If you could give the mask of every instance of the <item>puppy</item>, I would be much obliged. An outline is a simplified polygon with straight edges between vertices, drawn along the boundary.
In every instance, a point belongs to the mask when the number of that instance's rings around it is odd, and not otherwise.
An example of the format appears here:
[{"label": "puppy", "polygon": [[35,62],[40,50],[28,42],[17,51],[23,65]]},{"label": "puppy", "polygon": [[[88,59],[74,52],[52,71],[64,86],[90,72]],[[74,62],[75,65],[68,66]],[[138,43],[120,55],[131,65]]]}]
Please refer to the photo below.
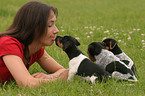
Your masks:
[{"label": "puppy", "polygon": [[101,42],[105,43],[106,50],[107,49],[110,51],[123,62],[130,68],[128,69],[131,69],[135,75],[136,71],[136,67],[132,60],[121,50],[117,43],[117,41],[111,38],[107,38],[105,39]]},{"label": "puppy", "polygon": [[70,80],[75,76],[73,75],[77,75],[83,77],[83,79],[86,79],[88,81],[92,81],[90,82],[95,83],[96,78],[99,78],[97,79],[102,80],[103,77],[105,77],[109,76],[109,73],[107,72],[102,68],[101,67],[90,60],[84,55],[83,54],[78,48],[77,46],[81,45],[80,44],[76,39],[71,36],[67,36],[61,37],[63,36],[57,36],[55,40],[57,46],[58,46],[64,50],[62,51],[65,51],[69,58],[70,59],[69,64],[69,69],[68,80]]},{"label": "puppy", "polygon": [[127,65],[123,62],[111,52],[106,49],[105,50],[105,45],[104,43],[96,42],[92,42],[92,43],[88,45],[88,53],[89,57],[92,61],[96,61],[96,64],[100,66],[105,70],[111,74],[112,78],[118,79],[121,80],[136,81],[137,81],[137,79],[134,74]]}]

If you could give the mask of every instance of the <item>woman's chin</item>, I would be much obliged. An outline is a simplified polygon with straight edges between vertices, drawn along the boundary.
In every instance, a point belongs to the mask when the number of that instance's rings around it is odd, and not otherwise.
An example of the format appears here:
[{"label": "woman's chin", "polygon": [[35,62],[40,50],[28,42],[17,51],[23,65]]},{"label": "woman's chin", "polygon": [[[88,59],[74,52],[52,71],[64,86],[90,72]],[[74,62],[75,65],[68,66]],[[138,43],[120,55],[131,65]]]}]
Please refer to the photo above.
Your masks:
[{"label": "woman's chin", "polygon": [[53,42],[46,44],[46,46],[52,46],[54,44],[54,40]]}]

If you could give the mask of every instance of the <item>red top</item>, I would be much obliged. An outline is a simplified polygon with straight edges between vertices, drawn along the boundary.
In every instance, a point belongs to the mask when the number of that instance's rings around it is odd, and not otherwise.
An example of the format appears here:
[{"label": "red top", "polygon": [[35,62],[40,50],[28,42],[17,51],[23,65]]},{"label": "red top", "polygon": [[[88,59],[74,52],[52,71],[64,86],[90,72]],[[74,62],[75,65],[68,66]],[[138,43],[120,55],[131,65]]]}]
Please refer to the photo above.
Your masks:
[{"label": "red top", "polygon": [[[6,37],[1,37],[0,40],[0,82],[1,80],[3,84],[5,81],[8,81],[13,78],[8,69],[4,63],[2,59],[2,56],[7,55],[15,55],[19,56],[23,61],[24,47],[25,46],[21,43],[15,38],[8,36],[4,36]],[[32,55],[30,60],[28,70],[30,66],[42,56],[44,52],[44,48],[42,47],[39,51]]]}]

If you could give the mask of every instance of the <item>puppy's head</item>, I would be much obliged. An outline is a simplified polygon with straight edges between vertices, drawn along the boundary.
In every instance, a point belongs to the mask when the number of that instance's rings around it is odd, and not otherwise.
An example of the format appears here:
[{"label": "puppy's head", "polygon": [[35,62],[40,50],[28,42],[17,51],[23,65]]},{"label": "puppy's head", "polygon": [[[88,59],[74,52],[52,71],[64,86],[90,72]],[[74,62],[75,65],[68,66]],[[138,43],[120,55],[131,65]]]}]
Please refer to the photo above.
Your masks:
[{"label": "puppy's head", "polygon": [[96,62],[95,56],[96,54],[96,56],[101,53],[102,49],[105,49],[105,47],[104,43],[96,42],[92,42],[92,43],[88,45],[88,50],[87,50],[89,58],[94,62],[95,60]]},{"label": "puppy's head", "polygon": [[57,36],[55,40],[56,45],[63,49],[63,50],[67,50],[66,49],[71,47],[74,46],[79,46],[80,44],[78,41],[78,40],[71,36],[67,35],[65,36],[61,37],[63,36]]},{"label": "puppy's head", "polygon": [[117,42],[117,41],[111,38],[106,38],[108,39],[105,39],[101,42],[105,43],[105,45],[106,49],[111,50],[116,46]]}]

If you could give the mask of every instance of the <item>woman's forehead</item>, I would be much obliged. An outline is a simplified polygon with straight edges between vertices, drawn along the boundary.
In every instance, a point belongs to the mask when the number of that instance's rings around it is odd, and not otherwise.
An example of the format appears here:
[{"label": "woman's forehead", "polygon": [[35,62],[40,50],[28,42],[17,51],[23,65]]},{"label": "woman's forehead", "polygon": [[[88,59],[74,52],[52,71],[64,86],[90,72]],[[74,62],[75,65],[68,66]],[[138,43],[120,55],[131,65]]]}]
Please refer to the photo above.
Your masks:
[{"label": "woman's forehead", "polygon": [[48,18],[48,21],[55,19],[56,19],[56,17],[53,11],[51,9],[50,14]]}]

